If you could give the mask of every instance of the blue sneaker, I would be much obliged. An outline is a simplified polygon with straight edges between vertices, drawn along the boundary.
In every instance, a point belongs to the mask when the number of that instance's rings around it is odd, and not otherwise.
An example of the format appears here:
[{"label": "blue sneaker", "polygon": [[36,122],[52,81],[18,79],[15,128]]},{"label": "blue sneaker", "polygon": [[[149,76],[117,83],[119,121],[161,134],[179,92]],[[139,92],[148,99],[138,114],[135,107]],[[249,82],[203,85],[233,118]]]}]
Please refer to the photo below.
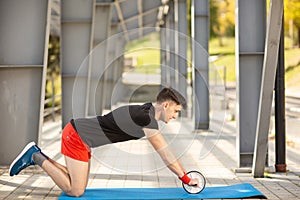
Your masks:
[{"label": "blue sneaker", "polygon": [[32,155],[35,153],[41,152],[40,148],[34,143],[36,142],[30,142],[16,158],[12,163],[10,166],[9,171],[10,176],[12,176],[16,175],[22,170],[27,167],[31,165],[35,165],[35,164],[33,160]]}]

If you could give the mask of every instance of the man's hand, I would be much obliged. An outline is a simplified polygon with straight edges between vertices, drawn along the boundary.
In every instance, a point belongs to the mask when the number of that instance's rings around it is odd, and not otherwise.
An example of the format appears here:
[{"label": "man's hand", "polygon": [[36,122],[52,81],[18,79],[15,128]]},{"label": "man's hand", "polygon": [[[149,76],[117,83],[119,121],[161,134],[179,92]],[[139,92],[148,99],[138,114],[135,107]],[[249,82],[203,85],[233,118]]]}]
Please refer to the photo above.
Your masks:
[{"label": "man's hand", "polygon": [[200,187],[200,184],[198,179],[196,178],[192,178],[188,185],[196,187]]},{"label": "man's hand", "polygon": [[202,191],[205,187],[205,182],[206,182],[204,177],[200,172],[194,171],[190,171],[182,177],[180,179],[182,180],[183,184],[182,184],[184,189],[189,193],[192,194],[196,194]]}]

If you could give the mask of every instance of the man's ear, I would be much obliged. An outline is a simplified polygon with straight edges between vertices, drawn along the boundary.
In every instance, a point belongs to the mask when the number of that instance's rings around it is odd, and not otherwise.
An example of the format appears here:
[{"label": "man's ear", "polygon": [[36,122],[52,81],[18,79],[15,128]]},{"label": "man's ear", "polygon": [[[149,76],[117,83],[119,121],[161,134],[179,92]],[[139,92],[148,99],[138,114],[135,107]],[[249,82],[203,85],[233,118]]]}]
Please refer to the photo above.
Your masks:
[{"label": "man's ear", "polygon": [[168,108],[169,104],[169,102],[168,101],[164,101],[166,102],[162,102],[164,103],[162,104],[164,109]]}]

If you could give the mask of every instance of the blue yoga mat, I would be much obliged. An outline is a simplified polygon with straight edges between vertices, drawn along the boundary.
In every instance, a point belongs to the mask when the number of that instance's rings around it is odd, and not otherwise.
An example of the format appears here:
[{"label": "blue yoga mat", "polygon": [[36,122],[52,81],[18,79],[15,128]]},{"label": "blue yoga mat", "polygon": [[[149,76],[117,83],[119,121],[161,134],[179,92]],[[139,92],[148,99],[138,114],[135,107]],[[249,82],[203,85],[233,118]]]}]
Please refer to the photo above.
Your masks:
[{"label": "blue yoga mat", "polygon": [[207,187],[200,193],[198,194],[189,194],[182,188],[90,188],[86,189],[84,195],[79,198],[75,198],[67,196],[63,192],[58,199],[61,200],[75,199],[86,200],[94,200],[99,199],[103,200],[112,199],[128,199],[132,200],[137,199],[218,199],[247,198],[258,198],[267,199],[264,195],[250,184],[248,183],[241,184],[227,186]]}]

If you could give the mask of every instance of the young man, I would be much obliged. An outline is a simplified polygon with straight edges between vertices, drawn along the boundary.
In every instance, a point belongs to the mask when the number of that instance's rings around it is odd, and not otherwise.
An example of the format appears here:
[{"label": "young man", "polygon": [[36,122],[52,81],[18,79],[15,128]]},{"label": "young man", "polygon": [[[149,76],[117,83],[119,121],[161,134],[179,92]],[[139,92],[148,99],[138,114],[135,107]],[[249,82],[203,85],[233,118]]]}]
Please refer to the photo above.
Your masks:
[{"label": "young man", "polygon": [[25,168],[31,165],[39,165],[68,196],[81,196],[84,192],[88,182],[91,153],[91,149],[102,145],[142,138],[146,136],[148,140],[159,154],[162,159],[168,168],[173,172],[185,183],[191,185],[198,185],[198,179],[191,179],[186,175],[185,170],[169,148],[161,133],[158,129],[158,120],[168,123],[172,119],[176,119],[182,108],[186,108],[186,102],[183,96],[175,90],[171,88],[164,88],[159,92],[155,103],[146,103],[142,105],[132,105],[120,107],[109,113],[103,116],[97,116],[93,118],[86,118],[72,119],[64,128],[62,133],[61,152],[65,157],[66,167],[49,158],[41,152],[41,149],[33,142],[29,143],[12,163],[9,169],[10,176],[16,175]]}]

